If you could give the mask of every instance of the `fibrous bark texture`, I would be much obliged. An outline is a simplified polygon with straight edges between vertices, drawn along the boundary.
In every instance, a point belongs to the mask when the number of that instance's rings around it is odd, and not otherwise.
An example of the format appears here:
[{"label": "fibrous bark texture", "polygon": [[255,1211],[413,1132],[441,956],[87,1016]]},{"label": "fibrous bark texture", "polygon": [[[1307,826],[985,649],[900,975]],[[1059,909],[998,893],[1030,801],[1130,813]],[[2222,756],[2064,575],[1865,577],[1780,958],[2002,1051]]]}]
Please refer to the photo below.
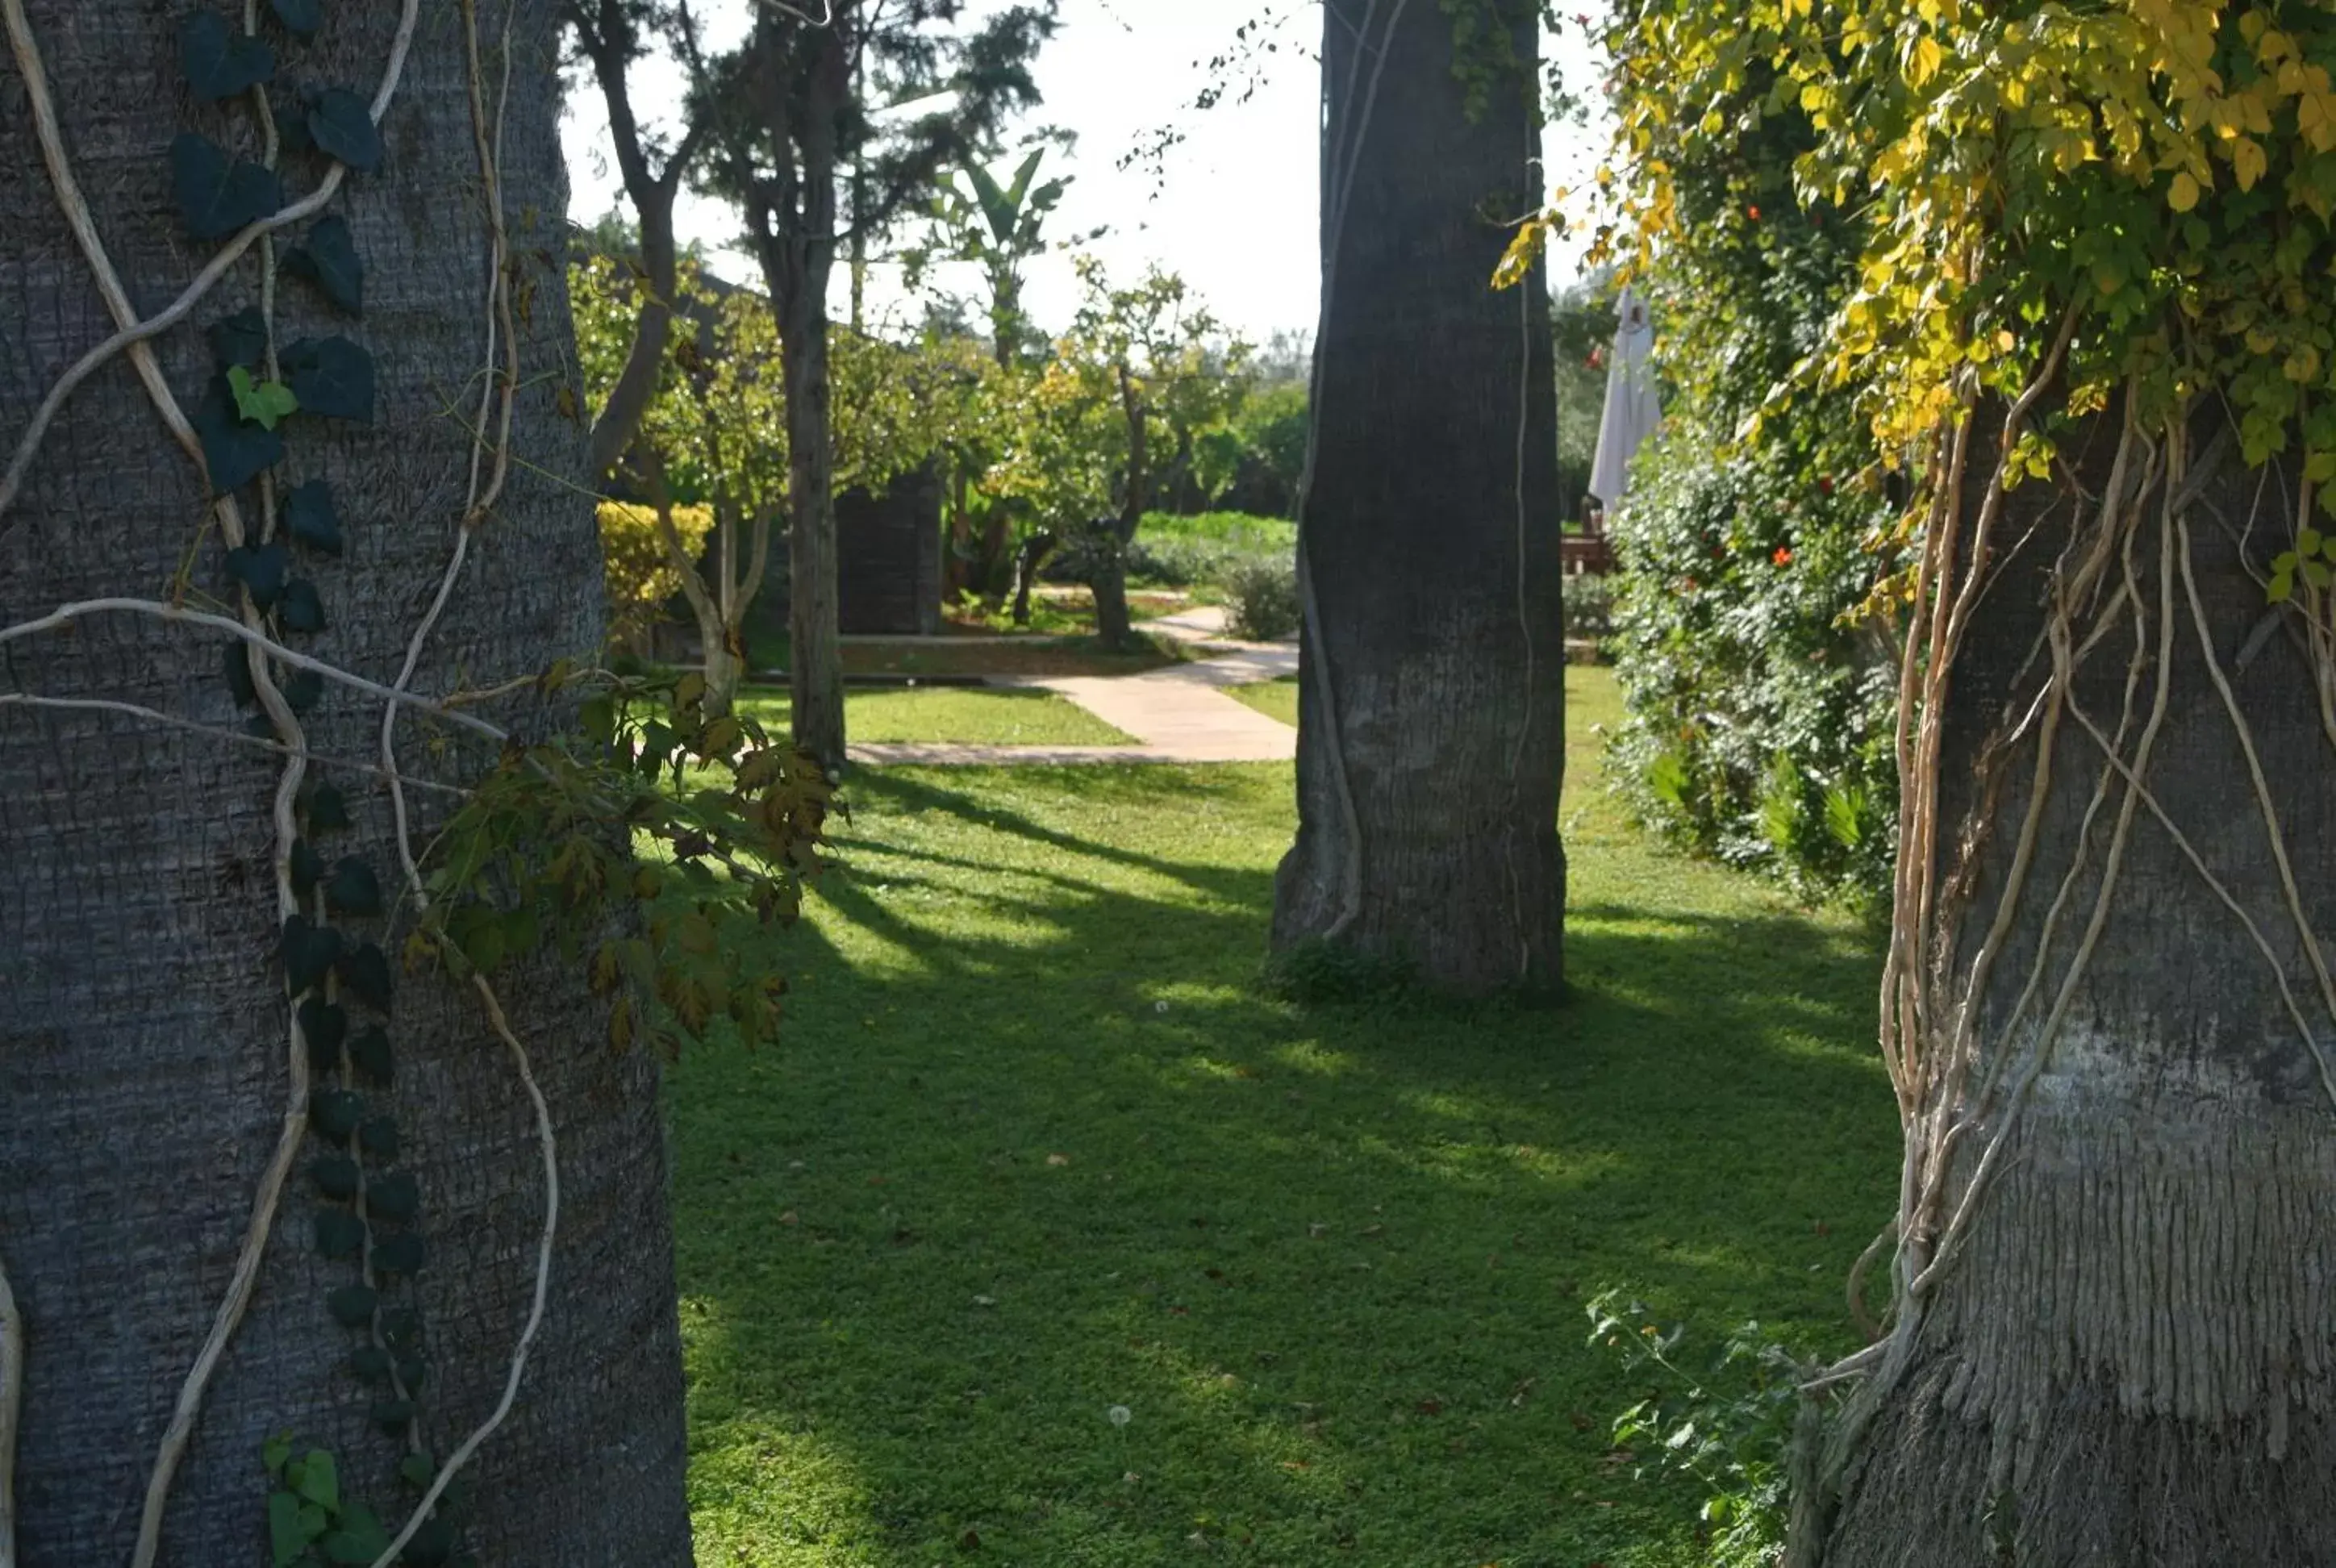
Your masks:
[{"label": "fibrous bark texture", "polygon": [[1536,186],[1538,37],[1528,5],[1513,7],[1516,67],[1472,76],[1484,96],[1472,115],[1468,86],[1455,71],[1454,21],[1444,5],[1335,0],[1325,6],[1324,319],[1317,350],[1315,452],[1301,525],[1302,573],[1310,580],[1301,682],[1298,841],[1278,877],[1274,939],[1281,949],[1319,936],[1413,966],[1428,983],[1465,991],[1554,989],[1561,981],[1564,863],[1556,827],[1563,702],[1553,388],[1544,278],[1497,292],[1490,283],[1509,237],[1503,219],[1530,209]]},{"label": "fibrous bark texture", "polygon": [[[2336,1026],[2309,933],[2336,930],[2336,796],[2303,640],[2250,570],[2294,533],[2300,499],[2291,470],[2247,470],[2232,456],[2219,405],[2182,430],[2128,443],[2121,477],[2114,413],[2065,451],[2057,482],[2014,490],[2000,527],[2000,550],[1952,677],[1940,768],[1941,940],[1920,958],[1931,979],[1922,1047],[1942,1060],[1968,1018],[1971,1066],[1917,1115],[1946,1177],[1917,1238],[1942,1251],[1927,1290],[1906,1294],[1881,1378],[1860,1402],[1822,1561],[1846,1568],[2296,1565],[2336,1562],[2336,1121],[2324,1062]],[[2048,612],[2073,608],[2068,652],[2082,655],[2054,721]],[[2069,592],[2083,557],[2106,538],[2112,549],[2098,596]],[[2022,827],[2042,790],[2029,864],[2015,875]],[[2103,744],[2113,743],[2148,794],[2136,799]],[[2298,881],[2292,899],[2273,850],[2273,823]],[[1971,463],[1972,511],[1991,457]]]},{"label": "fibrous bark texture", "polygon": [[[0,1251],[27,1319],[30,1356],[18,1487],[27,1568],[127,1562],[158,1440],[224,1290],[287,1106],[287,1025],[269,799],[282,765],[264,754],[119,716],[0,708]],[[654,1065],[612,1055],[580,972],[554,965],[498,979],[552,1107],[565,1193],[550,1305],[514,1415],[481,1453],[470,1544],[488,1563],[679,1568],[689,1562],[680,1369]],[[307,560],[328,614],[307,651],[387,683],[445,569],[462,512],[486,351],[489,241],[458,9],[425,3],[406,76],[382,124],[384,162],[335,200],[367,266],[364,319],[335,317],[309,288],[287,280],[277,301],[279,339],[346,332],[375,357],[378,414],[371,427],[295,419],[286,478],[332,482],[348,545],[343,559]],[[515,5],[502,163],[522,336],[512,476],[478,537],[414,685],[436,694],[598,654],[602,610],[582,433],[555,406],[570,354],[552,5]],[[409,977],[395,998],[396,1083],[372,1098],[398,1120],[432,1253],[414,1293],[427,1320],[426,1434],[443,1456],[498,1399],[532,1294],[545,1197],[532,1113],[470,989]],[[170,1568],[238,1568],[267,1560],[262,1441],[286,1430],[339,1453],[346,1490],[397,1525],[410,1503],[324,1298],[353,1271],[314,1250],[315,1194],[295,1176],[247,1317],[211,1387],[170,1505],[160,1560]],[[126,361],[115,361],[75,395],[0,529],[0,625],[96,595],[162,596],[190,551],[197,603],[233,600],[200,478],[157,420]],[[248,148],[248,104],[196,104],[178,73],[180,5],[32,0],[72,151],[112,257],[143,311],[170,301],[210,252],[187,240],[170,200],[168,147],[185,128]],[[30,137],[24,82],[0,64],[0,433],[10,445],[60,370],[112,331]],[[108,616],[9,647],[0,687],[56,697],[128,700],[230,730],[241,725],[216,640],[148,618]],[[276,37],[285,77],[375,90],[400,7],[333,4],[313,44]],[[163,369],[190,409],[213,370],[200,326],[257,302],[250,260],[184,326],[157,342]],[[382,785],[356,769],[323,765],[355,820],[327,852],[365,856],[393,890],[399,881]],[[305,720],[313,751],[370,759],[381,711],[335,687]],[[472,742],[409,719],[404,749],[414,772],[448,781],[491,762]],[[482,7],[490,104],[501,83],[502,6]],[[287,184],[305,190],[322,167],[292,158]],[[542,718],[509,703],[487,712],[521,727]],[[384,921],[348,925],[397,951]]]}]

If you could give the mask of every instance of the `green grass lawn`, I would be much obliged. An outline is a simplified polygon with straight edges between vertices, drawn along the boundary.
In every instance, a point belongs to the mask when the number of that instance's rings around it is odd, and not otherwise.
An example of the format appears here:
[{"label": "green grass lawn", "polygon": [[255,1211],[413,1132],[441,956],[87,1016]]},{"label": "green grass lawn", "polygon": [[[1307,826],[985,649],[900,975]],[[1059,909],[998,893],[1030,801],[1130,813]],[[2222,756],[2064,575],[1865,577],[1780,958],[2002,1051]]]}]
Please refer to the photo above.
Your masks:
[{"label": "green grass lawn", "polygon": [[1219,511],[1183,516],[1157,511],[1144,514],[1137,537],[1153,541],[1193,541],[1257,550],[1294,550],[1298,529],[1295,521],[1239,512]]},{"label": "green grass lawn", "polygon": [[[854,743],[939,742],[965,745],[1127,745],[1134,739],[1068,701],[1046,692],[1022,689],[935,687],[891,689],[851,689],[846,697],[848,733]],[[754,687],[741,696],[740,706],[775,731],[784,731],[791,703],[785,691]]]},{"label": "green grass lawn", "polygon": [[1286,677],[1269,682],[1227,688],[1226,695],[1269,716],[1293,726],[1298,724],[1299,687],[1297,677]]},{"label": "green grass lawn", "polygon": [[1898,1144],[1890,1094],[1871,1047],[1876,949],[1861,931],[1789,909],[1743,879],[1651,849],[1599,790],[1592,726],[1616,716],[1611,677],[1576,669],[1566,825],[1573,863],[1570,1003],[1550,1010],[1426,1004],[1299,1009],[1260,990],[1274,866],[1293,829],[1289,766],[880,772],[855,776],[834,872],[773,952],[793,983],[783,1045],[751,1054],[718,1044],[689,1052],[668,1080],[699,1564],[920,1568],[949,1563],[1129,1568],[1192,1561],[1378,1568],[1670,1568],[1689,1562],[1693,1497],[1638,1484],[1608,1425],[1640,1391],[1585,1339],[1584,1300],[1620,1285],[1717,1333],[1749,1317],[1815,1350],[1847,1347],[1841,1279],[1893,1206]]}]

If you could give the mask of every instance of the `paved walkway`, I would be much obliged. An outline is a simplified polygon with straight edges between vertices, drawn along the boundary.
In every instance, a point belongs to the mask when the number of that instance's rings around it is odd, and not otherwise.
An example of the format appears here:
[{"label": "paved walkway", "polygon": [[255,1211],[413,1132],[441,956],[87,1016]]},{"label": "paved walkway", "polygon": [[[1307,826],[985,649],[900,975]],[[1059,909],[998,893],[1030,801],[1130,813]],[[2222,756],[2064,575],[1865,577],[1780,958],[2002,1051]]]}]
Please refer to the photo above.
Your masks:
[{"label": "paved walkway", "polygon": [[1142,630],[1165,635],[1214,657],[1127,677],[1018,677],[1004,683],[1055,692],[1135,739],[1135,745],[1109,747],[1027,747],[930,743],[852,746],[852,760],[866,765],[1076,765],[1111,763],[1194,764],[1288,761],[1295,756],[1296,731],[1225,695],[1223,688],[1269,681],[1296,673],[1299,655],[1295,645],[1244,643],[1223,638],[1224,610],[1204,607],[1141,626]]}]

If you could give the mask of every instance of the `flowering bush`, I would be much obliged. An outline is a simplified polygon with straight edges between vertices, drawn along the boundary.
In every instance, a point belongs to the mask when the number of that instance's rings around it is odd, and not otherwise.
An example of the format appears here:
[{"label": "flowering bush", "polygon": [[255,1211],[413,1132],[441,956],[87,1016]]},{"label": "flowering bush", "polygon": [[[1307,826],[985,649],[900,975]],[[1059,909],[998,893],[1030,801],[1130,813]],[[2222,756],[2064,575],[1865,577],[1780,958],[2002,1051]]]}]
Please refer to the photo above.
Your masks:
[{"label": "flowering bush", "polygon": [[1866,539],[1893,511],[1882,496],[1804,472],[1807,453],[1779,438],[1730,451],[1693,424],[1675,423],[1641,463],[1633,497],[1613,522],[1618,560],[1612,648],[1630,713],[1614,744],[1622,786],[1641,818],[1679,842],[1737,864],[1771,871],[1807,895],[1886,893],[1896,804],[1894,652],[1879,621],[1843,619],[1867,596],[1878,570]]}]

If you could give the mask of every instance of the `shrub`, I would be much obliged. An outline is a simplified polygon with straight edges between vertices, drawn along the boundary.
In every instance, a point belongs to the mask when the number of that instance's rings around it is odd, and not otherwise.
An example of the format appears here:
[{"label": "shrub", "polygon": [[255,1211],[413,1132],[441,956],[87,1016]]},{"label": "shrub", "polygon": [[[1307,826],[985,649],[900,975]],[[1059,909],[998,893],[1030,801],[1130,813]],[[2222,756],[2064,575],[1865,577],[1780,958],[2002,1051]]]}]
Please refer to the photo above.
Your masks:
[{"label": "shrub", "polygon": [[1238,565],[1229,573],[1222,585],[1229,598],[1230,628],[1237,637],[1251,640],[1275,640],[1294,635],[1299,628],[1301,613],[1294,563],[1252,559]]},{"label": "shrub", "polygon": [[1602,640],[1612,629],[1612,587],[1606,576],[1588,573],[1565,577],[1562,583],[1564,626],[1569,638]]},{"label": "shrub", "polygon": [[1889,564],[1865,543],[1891,511],[1883,498],[1808,470],[1810,453],[1779,437],[1732,451],[1690,423],[1674,423],[1640,465],[1631,499],[1613,523],[1618,559],[1611,642],[1630,716],[1614,743],[1621,784],[1640,819],[1690,848],[1778,876],[1806,896],[1886,897],[1895,835],[1894,653],[1873,622],[1844,623]]},{"label": "shrub", "polygon": [[[1700,1372],[1685,1351],[1686,1328],[1659,1323],[1645,1305],[1610,1290],[1589,1303],[1590,1345],[1616,1356],[1628,1378],[1650,1392],[1614,1420],[1612,1435],[1615,1451],[1639,1458],[1638,1478],[1669,1476],[1691,1481],[1706,1494],[1700,1512],[1712,1568],[1772,1568],[1785,1545],[1791,1451],[1796,1438],[1806,1440],[1801,1388],[1818,1368],[1767,1337],[1757,1321],[1737,1327]],[[1819,1414],[1829,1413],[1838,1397],[1820,1397]]]},{"label": "shrub", "polygon": [[[599,506],[599,526],[604,555],[604,579],[610,647],[638,655],[647,655],[652,628],[663,618],[665,607],[683,587],[659,534],[654,508],[606,501]],[[673,519],[686,551],[696,560],[714,525],[710,508],[676,507]]]}]

